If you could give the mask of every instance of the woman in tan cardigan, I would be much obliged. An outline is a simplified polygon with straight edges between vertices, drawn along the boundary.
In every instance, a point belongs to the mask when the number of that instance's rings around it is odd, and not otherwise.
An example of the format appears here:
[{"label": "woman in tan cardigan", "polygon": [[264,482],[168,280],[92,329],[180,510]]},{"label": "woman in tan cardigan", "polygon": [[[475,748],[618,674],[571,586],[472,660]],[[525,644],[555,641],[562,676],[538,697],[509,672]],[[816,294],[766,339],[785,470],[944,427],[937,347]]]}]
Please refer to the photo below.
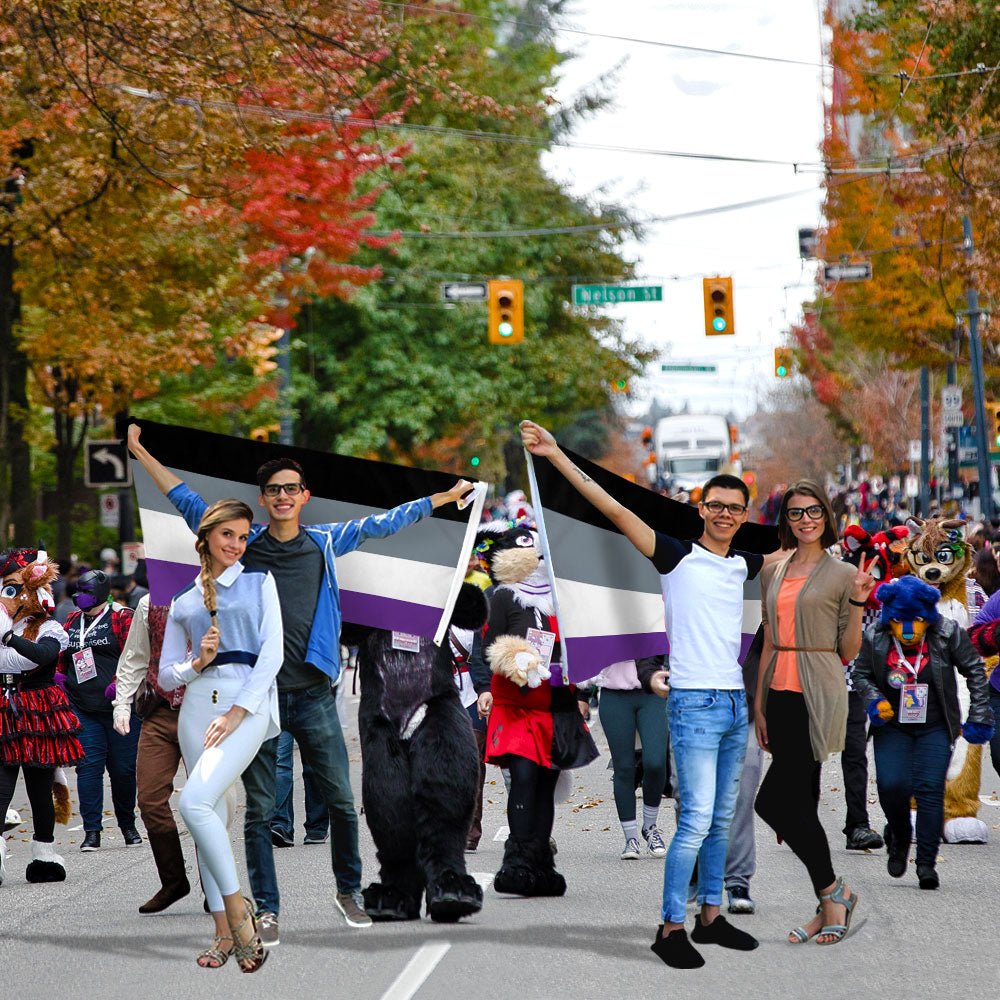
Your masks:
[{"label": "woman in tan cardigan", "polygon": [[820,904],[814,919],[789,933],[789,944],[803,943],[816,936],[818,944],[835,944],[846,936],[858,897],[834,873],[827,839],[818,815],[821,764],[829,754],[843,749],[848,705],[843,663],[854,659],[861,646],[862,611],[875,582],[863,565],[858,569],[827,554],[825,549],[838,541],[835,518],[825,492],[811,479],[790,484],[782,499],[778,519],[779,542],[791,555],[765,566],[761,576],[764,641],[755,707],[755,725],[759,744],[774,757],[756,799],[756,811],[805,864]]}]

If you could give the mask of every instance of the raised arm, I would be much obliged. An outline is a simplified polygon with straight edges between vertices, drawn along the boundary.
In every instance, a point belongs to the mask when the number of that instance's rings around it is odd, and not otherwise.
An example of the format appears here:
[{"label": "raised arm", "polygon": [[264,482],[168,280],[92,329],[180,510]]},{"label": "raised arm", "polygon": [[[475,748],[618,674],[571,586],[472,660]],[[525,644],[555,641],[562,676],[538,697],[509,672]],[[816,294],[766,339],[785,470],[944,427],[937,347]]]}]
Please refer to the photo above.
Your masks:
[{"label": "raised arm", "polygon": [[157,460],[152,456],[140,442],[141,428],[135,423],[129,425],[127,433],[127,445],[132,454],[150,476],[164,495],[183,481],[167,469]]},{"label": "raised arm", "polygon": [[655,548],[655,533],[646,523],[612,497],[590,477],[572,463],[558,445],[550,432],[529,420],[523,420],[520,425],[522,442],[530,454],[548,459],[552,464],[577,490],[588,501],[620,530],[645,557],[652,558]]}]

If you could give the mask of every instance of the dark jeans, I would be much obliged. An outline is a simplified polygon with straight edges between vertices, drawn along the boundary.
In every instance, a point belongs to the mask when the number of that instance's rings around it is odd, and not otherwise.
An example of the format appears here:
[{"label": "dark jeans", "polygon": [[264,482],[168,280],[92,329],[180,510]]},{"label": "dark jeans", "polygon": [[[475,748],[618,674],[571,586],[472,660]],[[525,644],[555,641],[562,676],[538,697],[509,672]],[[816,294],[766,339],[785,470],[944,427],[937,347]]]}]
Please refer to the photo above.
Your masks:
[{"label": "dark jeans", "polygon": [[990,698],[990,705],[994,713],[994,717],[998,723],[990,742],[990,748],[991,758],[994,769],[999,776],[1000,774],[1000,692],[991,685],[989,690]]},{"label": "dark jeans", "polygon": [[602,689],[600,697],[600,720],[608,741],[613,767],[613,790],[619,821],[626,822],[636,820],[635,775],[636,769],[635,736],[638,731],[642,751],[643,801],[645,805],[658,808],[662,797],[667,772],[667,714],[665,701],[656,695],[637,690]]},{"label": "dark jeans", "polygon": [[949,734],[945,726],[937,726],[917,732],[909,732],[901,725],[887,725],[874,731],[873,740],[877,784],[880,802],[896,843],[909,845],[911,838],[910,798],[915,798],[917,805],[916,833],[917,843],[916,864],[934,866],[943,829],[945,780],[952,750]]},{"label": "dark jeans", "polygon": [[508,764],[511,780],[507,810],[509,828],[512,836],[524,841],[535,841],[547,843],[551,835],[554,821],[554,793],[559,771],[545,767],[523,757],[510,755]]},{"label": "dark jeans", "polygon": [[[290,840],[294,839],[294,757],[293,752],[294,738],[290,732],[282,732],[278,737],[276,767],[276,807],[270,828]],[[305,811],[306,815],[304,825],[306,836],[322,841],[326,837],[329,827],[329,812],[311,766],[303,760],[302,765]]]},{"label": "dark jeans", "polygon": [[836,881],[828,841],[818,814],[821,765],[815,759],[810,741],[808,713],[803,695],[795,692],[770,690],[768,694],[765,713],[768,741],[771,747],[772,761],[759,790],[755,806],[756,812],[790,848],[805,866],[817,894]]},{"label": "dark jeans", "polygon": [[[279,692],[280,723],[282,730],[291,733],[298,744],[303,761],[312,767],[322,797],[329,811],[332,825],[331,856],[338,892],[352,892],[361,888],[361,862],[358,845],[358,819],[350,783],[349,762],[333,690],[326,682],[306,690]],[[277,737],[263,743],[259,752],[242,775],[246,796],[245,841],[248,874],[258,911],[279,912],[279,895],[269,823],[275,811]]]},{"label": "dark jeans", "polygon": [[85,759],[76,766],[79,803],[85,832],[98,832],[102,830],[104,775],[106,769],[110,778],[113,806],[118,826],[122,831],[135,826],[137,748],[141,730],[141,720],[133,712],[128,735],[122,736],[115,731],[112,724],[112,713],[91,713],[73,707],[81,725],[79,739],[86,755]]},{"label": "dark jeans", "polygon": [[843,832],[848,835],[858,827],[868,828],[870,824],[867,807],[868,782],[867,735],[867,715],[864,700],[861,694],[851,690],[848,694],[848,714],[844,747],[841,760],[847,809],[846,822]]}]

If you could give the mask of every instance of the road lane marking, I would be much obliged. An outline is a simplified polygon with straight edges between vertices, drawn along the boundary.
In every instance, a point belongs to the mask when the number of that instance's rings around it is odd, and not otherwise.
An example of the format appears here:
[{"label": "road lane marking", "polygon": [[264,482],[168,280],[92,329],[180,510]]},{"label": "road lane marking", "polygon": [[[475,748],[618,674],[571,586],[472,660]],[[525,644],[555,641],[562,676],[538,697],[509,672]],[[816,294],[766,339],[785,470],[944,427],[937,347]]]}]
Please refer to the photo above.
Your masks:
[{"label": "road lane marking", "polygon": [[498,830],[493,839],[494,842],[499,842],[506,841],[509,836],[509,826],[501,826]]},{"label": "road lane marking", "polygon": [[384,994],[380,1000],[410,1000],[417,992],[450,948],[450,942],[423,945],[410,960]]},{"label": "road lane marking", "polygon": [[485,890],[489,888],[492,884],[494,877],[494,873],[470,872],[470,876],[476,881],[479,886]]}]

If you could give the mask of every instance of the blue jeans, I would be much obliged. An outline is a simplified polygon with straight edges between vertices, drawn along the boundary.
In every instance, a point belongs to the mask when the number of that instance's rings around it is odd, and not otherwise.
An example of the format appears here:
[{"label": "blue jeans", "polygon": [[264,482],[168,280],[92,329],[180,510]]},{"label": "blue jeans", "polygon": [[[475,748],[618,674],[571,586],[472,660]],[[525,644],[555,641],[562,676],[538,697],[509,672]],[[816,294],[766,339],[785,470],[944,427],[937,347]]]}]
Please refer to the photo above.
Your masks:
[{"label": "blue jeans", "polygon": [[[304,690],[279,692],[280,725],[283,731],[290,733],[298,744],[303,761],[312,767],[322,799],[329,811],[332,826],[331,857],[338,892],[351,892],[361,889],[361,862],[358,845],[358,819],[350,783],[349,762],[333,690],[326,682]],[[277,737],[263,743],[259,752],[242,775],[246,796],[245,845],[248,873],[258,912],[279,912],[279,895],[269,823],[275,812]]]},{"label": "blue jeans", "polygon": [[[294,767],[293,752],[294,738],[290,732],[282,732],[277,739],[275,810],[271,823],[271,829],[289,840],[294,839]],[[325,840],[329,827],[329,813],[311,766],[303,760],[302,767],[306,815],[304,827],[307,838]]]},{"label": "blue jeans", "polygon": [[131,829],[135,824],[136,788],[136,760],[141,721],[133,712],[129,734],[123,737],[112,728],[112,713],[92,713],[73,707],[74,712],[81,724],[79,739],[86,755],[85,759],[76,766],[79,803],[85,832],[100,832],[102,828],[104,783],[104,771],[109,773],[114,811],[119,829]]},{"label": "blue jeans", "polygon": [[721,905],[730,826],[735,810],[747,745],[748,717],[745,692],[741,690],[694,689],[672,689],[667,700],[667,713],[675,765],[676,798],[679,804],[678,825],[665,859],[662,917],[665,922],[684,924],[689,883],[697,860],[698,864],[698,903],[704,905]]},{"label": "blue jeans", "polygon": [[909,845],[911,838],[910,801],[915,797],[917,805],[916,836],[917,843],[916,864],[935,866],[944,821],[944,798],[946,774],[952,751],[950,736],[944,725],[918,731],[908,731],[905,725],[887,725],[873,730],[873,749],[879,800],[896,843]]}]

